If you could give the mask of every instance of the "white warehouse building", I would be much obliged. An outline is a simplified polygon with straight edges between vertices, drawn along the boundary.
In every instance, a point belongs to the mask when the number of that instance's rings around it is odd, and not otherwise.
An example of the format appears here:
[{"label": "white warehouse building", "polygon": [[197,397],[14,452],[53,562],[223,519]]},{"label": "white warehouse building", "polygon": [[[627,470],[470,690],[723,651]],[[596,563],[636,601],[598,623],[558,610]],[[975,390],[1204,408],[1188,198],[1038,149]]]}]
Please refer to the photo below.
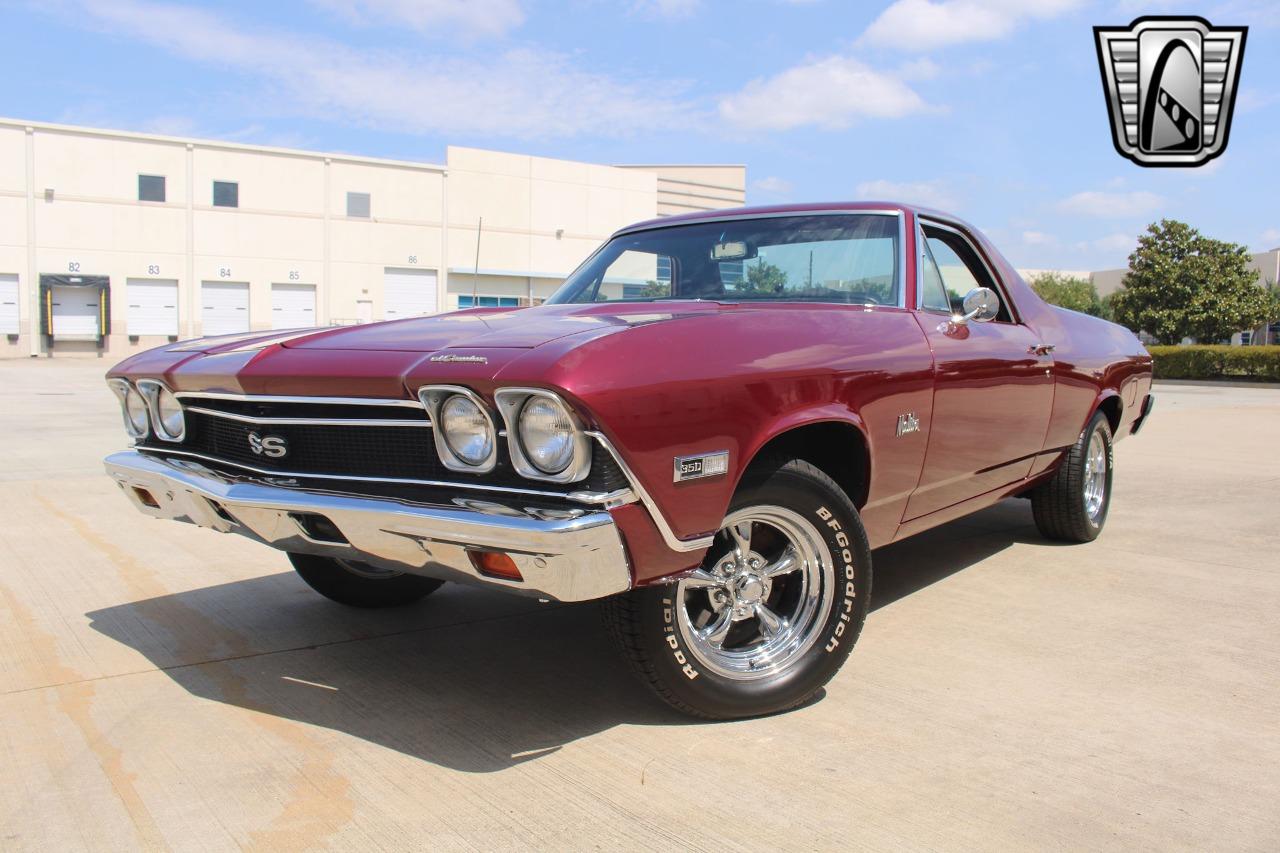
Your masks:
[{"label": "white warehouse building", "polygon": [[745,167],[710,165],[607,166],[449,146],[444,165],[400,161],[0,119],[0,356],[95,354],[117,359],[168,340],[252,330],[366,322],[453,310],[474,305],[529,305],[547,298],[571,270],[617,228],[653,216],[738,206],[745,202]]}]

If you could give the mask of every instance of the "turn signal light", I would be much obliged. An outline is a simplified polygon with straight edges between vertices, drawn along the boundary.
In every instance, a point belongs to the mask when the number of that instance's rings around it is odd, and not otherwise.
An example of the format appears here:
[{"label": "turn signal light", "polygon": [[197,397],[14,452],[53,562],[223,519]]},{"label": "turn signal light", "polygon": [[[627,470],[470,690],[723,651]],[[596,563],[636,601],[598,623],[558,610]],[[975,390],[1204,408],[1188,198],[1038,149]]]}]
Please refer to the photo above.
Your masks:
[{"label": "turn signal light", "polygon": [[468,551],[470,558],[477,571],[486,576],[523,582],[523,578],[513,559],[507,553],[493,552]]}]

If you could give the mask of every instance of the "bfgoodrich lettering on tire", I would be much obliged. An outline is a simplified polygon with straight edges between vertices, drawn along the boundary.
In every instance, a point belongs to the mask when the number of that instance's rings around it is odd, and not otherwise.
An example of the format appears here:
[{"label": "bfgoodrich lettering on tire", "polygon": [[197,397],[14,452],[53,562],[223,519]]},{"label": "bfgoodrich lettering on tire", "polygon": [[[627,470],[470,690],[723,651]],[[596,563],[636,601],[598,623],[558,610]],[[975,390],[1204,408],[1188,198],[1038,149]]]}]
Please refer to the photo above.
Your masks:
[{"label": "bfgoodrich lettering on tire", "polygon": [[821,471],[804,461],[775,459],[755,464],[736,494],[724,523],[700,568],[675,583],[636,590],[604,602],[605,621],[639,676],[667,702],[686,713],[719,719],[753,716],[789,709],[811,698],[839,669],[857,639],[867,611],[871,582],[871,561],[865,533],[855,507],[839,487]]}]

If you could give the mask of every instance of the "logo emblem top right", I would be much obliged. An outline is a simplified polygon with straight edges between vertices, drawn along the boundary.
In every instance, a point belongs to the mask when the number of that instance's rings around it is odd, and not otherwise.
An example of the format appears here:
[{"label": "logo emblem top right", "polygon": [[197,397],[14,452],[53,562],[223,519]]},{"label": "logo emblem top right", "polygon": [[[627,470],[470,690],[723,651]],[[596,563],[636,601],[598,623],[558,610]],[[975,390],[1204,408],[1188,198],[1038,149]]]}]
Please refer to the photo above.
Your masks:
[{"label": "logo emblem top right", "polygon": [[1220,155],[1226,148],[1248,27],[1214,27],[1201,17],[1148,16],[1134,20],[1129,27],[1094,27],[1102,83],[1107,96],[1113,139],[1117,152],[1139,165],[1151,167],[1196,167]]}]

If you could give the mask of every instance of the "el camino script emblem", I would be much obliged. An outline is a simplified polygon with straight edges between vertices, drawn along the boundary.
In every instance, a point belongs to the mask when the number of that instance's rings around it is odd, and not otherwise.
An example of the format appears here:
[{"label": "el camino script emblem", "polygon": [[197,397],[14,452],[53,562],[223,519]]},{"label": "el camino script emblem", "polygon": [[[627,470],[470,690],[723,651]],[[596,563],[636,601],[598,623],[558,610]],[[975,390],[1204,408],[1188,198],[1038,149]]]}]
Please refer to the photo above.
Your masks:
[{"label": "el camino script emblem", "polygon": [[429,362],[446,363],[465,363],[488,364],[487,357],[476,355],[439,354],[429,358]]},{"label": "el camino script emblem", "polygon": [[898,416],[896,434],[899,437],[911,433],[918,432],[920,428],[920,423],[918,417],[913,413],[906,413]]},{"label": "el camino script emblem", "polygon": [[674,483],[692,479],[723,475],[728,472],[729,451],[721,451],[708,454],[676,457],[674,461]]},{"label": "el camino script emblem", "polygon": [[248,433],[247,438],[251,451],[256,455],[272,458],[282,458],[288,453],[286,440],[279,436],[261,436],[256,431]]}]

